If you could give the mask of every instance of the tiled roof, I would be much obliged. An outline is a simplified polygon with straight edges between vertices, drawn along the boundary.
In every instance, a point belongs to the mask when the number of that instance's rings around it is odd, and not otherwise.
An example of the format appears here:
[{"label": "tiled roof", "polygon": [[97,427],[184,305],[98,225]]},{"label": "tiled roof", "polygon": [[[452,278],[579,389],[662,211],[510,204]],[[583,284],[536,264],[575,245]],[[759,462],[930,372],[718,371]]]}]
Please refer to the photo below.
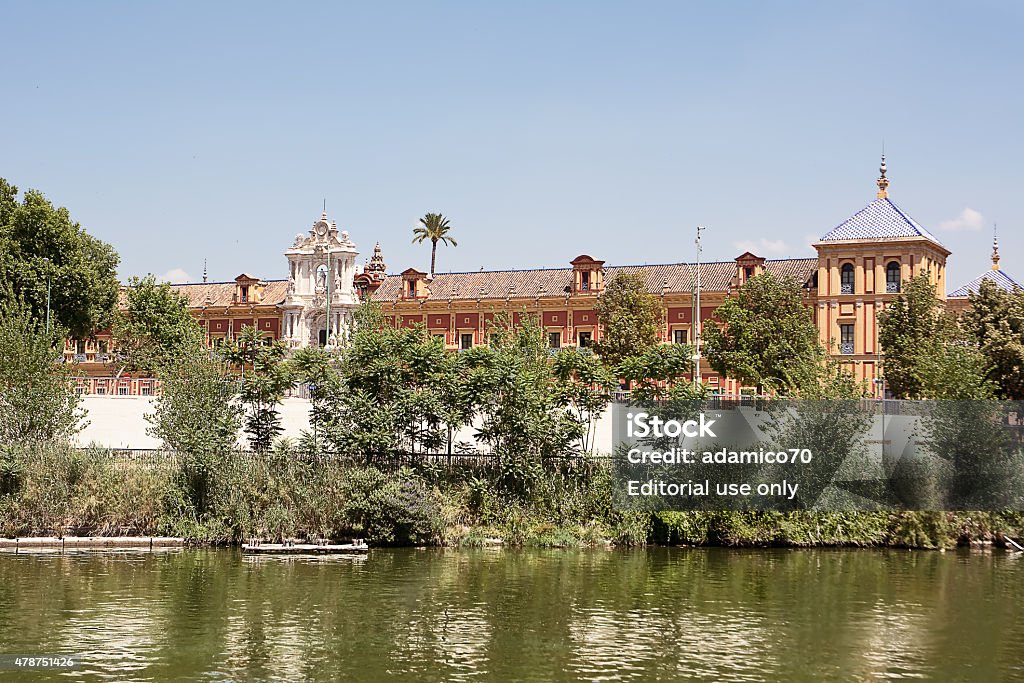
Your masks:
[{"label": "tiled roof", "polygon": [[903,211],[888,198],[880,198],[875,200],[820,238],[820,241],[830,241],[864,239],[878,239],[912,237],[923,237],[941,246],[941,244],[931,233]]},{"label": "tiled roof", "polygon": [[1024,289],[1024,285],[1019,284],[1003,271],[990,269],[970,282],[951,292],[948,296],[952,298],[966,298],[971,293],[977,293],[982,282],[987,280],[993,282],[996,286],[1005,291],[1012,291],[1016,289]]},{"label": "tiled roof", "polygon": [[[573,270],[569,268],[489,271],[453,273],[436,273],[428,286],[429,293],[428,300],[469,299],[500,299],[511,298],[534,299],[541,297],[562,295],[573,283]],[[610,266],[605,268],[606,282],[610,283],[618,273],[634,273],[643,278],[650,293],[688,293],[692,291],[695,271],[694,264],[678,263],[677,264]],[[726,291],[736,271],[735,261],[701,263],[701,284],[704,291]],[[767,260],[764,267],[767,271],[780,276],[792,276],[803,284],[817,268],[817,258]],[[390,274],[373,294],[373,301],[398,301],[402,291],[402,276]]]},{"label": "tiled roof", "polygon": [[[172,285],[173,289],[187,296],[190,308],[199,308],[204,306],[215,307],[222,307],[234,304],[233,300],[237,283],[233,282],[201,283]],[[253,301],[247,302],[256,305],[275,305],[283,302],[287,293],[288,280],[268,280],[260,282],[265,286],[258,302]]]}]

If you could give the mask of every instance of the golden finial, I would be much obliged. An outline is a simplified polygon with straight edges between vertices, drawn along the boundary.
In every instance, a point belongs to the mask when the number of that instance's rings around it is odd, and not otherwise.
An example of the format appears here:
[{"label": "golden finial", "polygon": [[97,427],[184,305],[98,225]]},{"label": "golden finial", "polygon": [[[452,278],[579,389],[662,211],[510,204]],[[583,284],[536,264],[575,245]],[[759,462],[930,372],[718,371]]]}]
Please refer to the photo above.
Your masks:
[{"label": "golden finial", "polygon": [[993,246],[991,258],[992,264],[992,269],[997,271],[1001,268],[999,267],[1000,259],[998,249],[997,226],[994,224],[993,231]]},{"label": "golden finial", "polygon": [[887,166],[886,165],[884,152],[881,157],[880,176],[876,182],[879,189],[876,198],[883,199],[888,197],[887,189],[889,184],[889,180],[886,177]]}]

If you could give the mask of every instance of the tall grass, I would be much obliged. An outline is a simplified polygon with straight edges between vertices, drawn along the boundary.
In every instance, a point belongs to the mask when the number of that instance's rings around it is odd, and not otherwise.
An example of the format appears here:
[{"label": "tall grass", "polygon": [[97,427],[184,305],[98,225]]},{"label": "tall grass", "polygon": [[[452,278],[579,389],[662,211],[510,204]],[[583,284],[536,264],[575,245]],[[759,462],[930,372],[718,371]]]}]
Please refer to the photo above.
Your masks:
[{"label": "tall grass", "polygon": [[431,464],[370,466],[340,458],[309,458],[285,446],[266,454],[224,453],[211,462],[199,506],[193,460],[171,456],[129,461],[101,449],[81,450],[51,444],[0,449],[0,535],[172,535],[209,543],[236,543],[253,537],[265,540],[364,538],[375,544],[435,544],[475,546],[496,542],[512,545],[575,546],[666,544],[720,545],[945,547],[1022,533],[1024,517],[1021,513],[835,513],[715,512],[663,513],[621,512],[612,506],[612,483],[608,463],[589,461],[563,461],[545,464],[529,496],[513,495],[502,486],[500,472],[494,467],[443,468]]}]

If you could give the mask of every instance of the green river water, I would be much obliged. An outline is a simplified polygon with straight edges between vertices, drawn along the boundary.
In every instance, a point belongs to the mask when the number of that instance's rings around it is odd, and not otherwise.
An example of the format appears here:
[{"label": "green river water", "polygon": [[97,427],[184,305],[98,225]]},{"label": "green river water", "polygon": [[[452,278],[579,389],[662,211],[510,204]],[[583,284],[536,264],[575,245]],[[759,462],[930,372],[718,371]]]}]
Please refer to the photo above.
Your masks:
[{"label": "green river water", "polygon": [[901,680],[981,681],[1024,680],[1024,560],[1003,553],[837,550],[656,549],[628,551],[372,550],[364,557],[292,558],[250,557],[233,550],[55,554],[0,554],[0,654],[80,654],[80,669],[61,672],[0,671],[2,680],[487,681],[738,681]]}]

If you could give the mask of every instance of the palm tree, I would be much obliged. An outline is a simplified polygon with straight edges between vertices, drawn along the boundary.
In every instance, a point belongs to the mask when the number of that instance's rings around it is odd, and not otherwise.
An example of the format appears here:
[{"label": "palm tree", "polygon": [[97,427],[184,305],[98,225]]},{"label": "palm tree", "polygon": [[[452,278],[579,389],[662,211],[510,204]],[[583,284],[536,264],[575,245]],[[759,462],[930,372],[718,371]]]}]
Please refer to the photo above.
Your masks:
[{"label": "palm tree", "polygon": [[439,241],[447,245],[457,246],[457,241],[447,234],[451,228],[448,218],[438,213],[428,213],[423,217],[419,219],[421,225],[414,228],[414,234],[413,243],[421,243],[427,240],[431,241],[432,245],[430,276],[433,277],[436,263],[436,248]]}]

